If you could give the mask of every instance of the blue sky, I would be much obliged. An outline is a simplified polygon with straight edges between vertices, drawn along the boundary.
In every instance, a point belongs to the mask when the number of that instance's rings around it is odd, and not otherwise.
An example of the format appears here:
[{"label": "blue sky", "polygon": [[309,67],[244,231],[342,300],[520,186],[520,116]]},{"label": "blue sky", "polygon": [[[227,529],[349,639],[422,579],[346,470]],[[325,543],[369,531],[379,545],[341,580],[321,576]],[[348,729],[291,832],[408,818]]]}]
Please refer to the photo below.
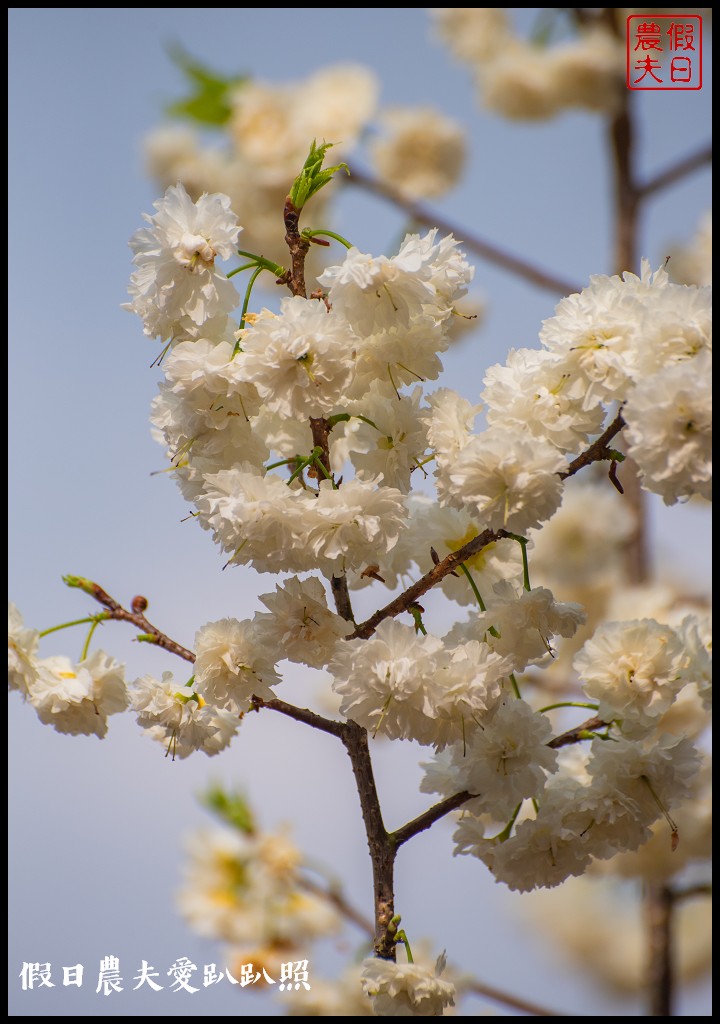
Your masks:
[{"label": "blue sky", "polygon": [[[138,592],[150,599],[149,617],[187,646],[201,624],[230,615],[249,617],[272,582],[245,569],[227,573],[208,536],[181,522],[187,511],[176,487],[151,473],[162,466],[162,452],[150,438],[147,416],[158,373],[148,368],[157,351],[123,309],[131,265],[127,241],[158,194],[142,167],[141,140],[184,86],[166,51],[173,42],[225,73],[244,72],[273,82],[293,80],[331,63],[354,61],[374,69],[381,82],[381,104],[433,104],[467,126],[471,155],[465,181],[437,208],[460,225],[579,284],[610,267],[608,171],[601,120],[577,112],[535,125],[512,124],[480,111],[468,73],[432,38],[426,9],[38,9],[10,9],[9,396],[9,592],[29,624],[41,629],[88,613],[91,602],[61,585],[64,572],[92,577],[125,604]],[[220,986],[198,994],[137,991],[106,998],[94,992],[100,958],[113,953],[125,962],[127,978],[145,958],[161,970],[182,955],[202,964],[220,960],[219,950],[191,933],[173,909],[184,835],[209,820],[194,798],[210,780],[244,786],[267,828],[289,819],[300,846],[336,867],[358,902],[368,906],[369,866],[344,753],[296,723],[260,717],[244,726],[235,745],[217,758],[167,763],[160,746],[142,737],[129,715],[112,720],[108,739],[65,737],[40,724],[14,693],[10,700],[10,1015],[278,1015],[277,1002]],[[617,1000],[545,953],[481,865],[452,857],[449,830],[440,825],[403,852],[399,862],[399,900],[406,925],[488,982],[569,1012],[604,1015],[640,1014],[638,1003]],[[485,368],[512,347],[531,346],[557,298],[478,262],[475,283],[490,305],[483,330],[448,355],[446,383],[476,401]],[[638,97],[640,164],[649,175],[710,139],[710,59],[706,48],[705,86],[699,93],[651,93]],[[653,202],[643,227],[641,251],[658,266],[669,243],[689,237],[710,201],[710,173],[703,170]],[[691,506],[652,513],[657,550],[671,559],[689,586],[702,589],[709,581],[709,521],[706,510]],[[378,775],[388,822],[400,824],[428,805],[417,789],[417,750],[377,749]],[[403,227],[401,218],[380,201],[347,192],[335,226],[368,252],[381,248]],[[90,977],[82,991],[62,987],[21,994],[18,977],[22,961],[85,964]],[[104,630],[101,645],[127,663],[129,678],[173,667],[162,653],[131,643],[131,632],[118,625]],[[82,631],[69,631],[41,650],[79,656]],[[707,991],[693,990],[684,997],[683,1012],[707,1015]],[[322,812],[334,807],[343,827],[330,827]],[[337,954],[326,950],[316,969],[340,962]],[[478,1001],[467,1001],[466,1014],[481,1012]],[[525,24],[539,9],[521,9]]]}]

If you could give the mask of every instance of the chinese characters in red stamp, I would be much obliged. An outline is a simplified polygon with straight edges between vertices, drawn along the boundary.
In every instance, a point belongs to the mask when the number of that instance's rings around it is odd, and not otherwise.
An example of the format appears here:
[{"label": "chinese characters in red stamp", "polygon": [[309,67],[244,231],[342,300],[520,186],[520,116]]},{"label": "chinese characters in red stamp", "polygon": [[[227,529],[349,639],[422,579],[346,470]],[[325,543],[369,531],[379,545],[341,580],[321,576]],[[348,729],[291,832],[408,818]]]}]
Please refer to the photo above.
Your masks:
[{"label": "chinese characters in red stamp", "polygon": [[627,17],[627,87],[634,90],[699,90],[702,86],[702,16],[685,14],[632,14]]}]

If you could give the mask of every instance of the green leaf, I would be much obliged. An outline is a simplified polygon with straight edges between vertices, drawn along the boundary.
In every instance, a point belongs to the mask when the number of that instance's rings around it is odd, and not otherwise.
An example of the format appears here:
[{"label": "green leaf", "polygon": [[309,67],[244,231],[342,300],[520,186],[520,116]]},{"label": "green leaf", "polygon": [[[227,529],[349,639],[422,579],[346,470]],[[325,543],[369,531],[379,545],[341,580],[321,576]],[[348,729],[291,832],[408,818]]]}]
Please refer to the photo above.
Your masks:
[{"label": "green leaf", "polygon": [[231,118],[232,106],[229,99],[231,91],[249,80],[248,76],[223,77],[199,62],[178,45],[174,45],[168,49],[171,60],[184,74],[192,91],[188,97],[171,104],[165,110],[169,116],[191,120],[205,126],[221,127]]},{"label": "green leaf", "polygon": [[290,194],[290,199],[296,210],[300,211],[311,197],[329,182],[337,171],[342,170],[349,174],[349,168],[343,163],[322,170],[322,164],[327,150],[332,147],[334,143],[322,143],[319,147],[313,139],[308,156],[300,173],[294,181]]},{"label": "green leaf", "polygon": [[255,830],[255,825],[252,813],[246,799],[238,793],[226,793],[220,785],[212,785],[200,799],[202,804],[231,826],[246,834],[252,834]]}]

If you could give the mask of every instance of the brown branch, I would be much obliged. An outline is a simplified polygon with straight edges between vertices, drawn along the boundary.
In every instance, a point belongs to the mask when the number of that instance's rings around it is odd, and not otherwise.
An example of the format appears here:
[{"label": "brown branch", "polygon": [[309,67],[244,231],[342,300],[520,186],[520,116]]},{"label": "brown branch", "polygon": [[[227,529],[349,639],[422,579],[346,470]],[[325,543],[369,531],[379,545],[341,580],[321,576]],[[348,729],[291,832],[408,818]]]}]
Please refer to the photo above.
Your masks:
[{"label": "brown branch", "polygon": [[396,849],[421,832],[429,828],[437,821],[473,798],[473,794],[464,791],[445,799],[427,810],[417,817],[391,834],[390,838],[393,842]]},{"label": "brown branch", "polygon": [[359,625],[347,639],[369,638],[383,619],[395,616],[405,611],[421,597],[464,561],[476,554],[489,544],[508,535],[505,530],[493,531],[488,528],[457,551],[450,554],[438,563],[419,580],[391,602],[377,611],[364,622]]},{"label": "brown branch", "polygon": [[254,694],[251,699],[252,710],[257,711],[264,709],[272,710],[324,732],[334,735],[342,739],[346,728],[345,723],[325,718],[310,710],[297,707],[277,698],[266,700]]},{"label": "brown branch", "polygon": [[293,295],[307,297],[305,281],[304,263],[311,242],[300,234],[299,225],[300,210],[296,208],[288,196],[285,203],[284,212],[284,220],[286,231],[285,240],[289,248],[291,259],[291,269],[287,283]]},{"label": "brown branch", "polygon": [[[457,551],[450,554],[440,561],[419,580],[394,599],[363,622],[346,639],[368,638],[383,620],[405,612],[423,595],[461,564],[491,543],[512,535],[504,530],[493,531],[486,529]],[[558,474],[563,479],[572,476],[582,468],[595,462],[611,459],[614,465],[614,452],[607,445],[626,424],[619,412],[616,417],[599,438],[574,460],[568,465],[568,470]]]},{"label": "brown branch", "polygon": [[585,734],[593,732],[609,724],[598,717],[595,717],[590,719],[578,726],[556,737],[546,745],[553,749],[578,742],[585,739],[590,738]]},{"label": "brown branch", "polygon": [[409,198],[400,191],[355,167],[351,167],[348,182],[388,201],[401,209],[417,224],[432,228],[436,227],[444,234],[451,234],[462,240],[462,244],[477,256],[516,275],[534,285],[562,296],[581,291],[581,286],[550,274],[480,238],[448,220],[422,204]]},{"label": "brown branch", "polygon": [[[471,993],[531,1015],[554,1016],[566,1015],[542,1007],[488,985],[476,979],[463,975],[457,985],[459,994]],[[298,880],[300,886],[311,893],[325,899],[335,907],[341,915],[367,934],[371,939],[374,935],[374,925],[345,899],[341,891],[333,888],[325,888],[302,875]]]},{"label": "brown branch", "polygon": [[106,608],[110,612],[109,619],[116,621],[125,621],[135,625],[143,632],[152,636],[154,644],[192,663],[195,661],[195,654],[170,638],[146,619],[143,611],[148,607],[147,599],[139,595],[133,598],[131,606],[132,611],[128,611],[124,608],[102,588],[91,581],[83,580],[81,584],[68,584],[78,586]]},{"label": "brown branch", "polygon": [[356,782],[372,865],[375,915],[374,948],[377,957],[395,960],[395,933],[391,927],[394,911],[394,864],[396,853],[395,844],[385,829],[371,761],[366,730],[350,720],[345,723],[327,719],[307,709],[301,709],[278,699],[265,700],[253,694],[252,706],[255,711],[267,708],[340,738],[349,755]]},{"label": "brown branch", "polygon": [[321,453],[320,460],[329,478],[332,478],[332,472],[329,455],[329,435],[331,428],[327,420],[322,417],[317,418],[309,417],[314,447],[321,449]]},{"label": "brown branch", "polygon": [[680,181],[685,177],[712,162],[712,146],[709,144],[700,150],[679,160],[674,164],[650,178],[638,187],[638,194],[643,199],[663,189]]},{"label": "brown branch", "polygon": [[354,623],[354,616],[350,600],[347,582],[347,577],[344,575],[340,577],[333,576],[331,579],[331,587],[337,611],[340,616],[347,621]]},{"label": "brown branch", "polygon": [[490,986],[473,979],[473,980],[461,982],[462,991],[467,991],[508,1006],[530,1015],[547,1016],[559,1016],[568,1015],[544,1008],[515,996],[510,995]]},{"label": "brown branch", "polygon": [[669,887],[662,885],[648,885],[645,894],[645,911],[648,945],[647,979],[650,1016],[672,1016],[674,980],[673,961],[673,896]]},{"label": "brown branch", "polygon": [[595,462],[613,459],[613,452],[608,446],[609,442],[622,430],[626,423],[619,411],[614,420],[587,450],[582,453],[569,464],[567,471],[562,472],[558,475],[563,479],[573,476],[581,469]]},{"label": "brown branch", "polygon": [[[322,417],[316,418],[310,417],[313,445],[321,450],[320,460],[328,476],[333,479],[329,453],[329,435],[332,428],[328,420]],[[337,611],[340,616],[346,620],[354,623],[354,617],[348,589],[346,575],[331,577],[331,587]]]},{"label": "brown branch", "polygon": [[342,739],[350,758],[356,781],[372,864],[375,913],[375,935],[374,950],[377,957],[395,961],[395,932],[391,926],[394,915],[394,865],[396,853],[395,845],[385,828],[383,820],[369,752],[367,731],[352,721],[347,721]]},{"label": "brown branch", "polygon": [[712,897],[712,883],[696,883],[681,889],[672,891],[672,898],[674,903],[678,903],[688,899],[704,896]]}]

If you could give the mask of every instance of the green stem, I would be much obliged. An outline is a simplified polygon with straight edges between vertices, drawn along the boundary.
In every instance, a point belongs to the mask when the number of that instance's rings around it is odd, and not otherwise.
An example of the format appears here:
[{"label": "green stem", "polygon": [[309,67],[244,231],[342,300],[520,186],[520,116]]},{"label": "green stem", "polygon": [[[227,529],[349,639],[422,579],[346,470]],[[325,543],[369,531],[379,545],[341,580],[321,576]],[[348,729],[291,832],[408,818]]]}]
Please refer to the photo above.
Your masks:
[{"label": "green stem", "polygon": [[100,620],[96,616],[88,632],[81,654],[80,661],[84,661],[87,657],[91,640]]},{"label": "green stem", "polygon": [[255,265],[263,269],[267,269],[279,277],[283,276],[285,272],[284,268],[262,256],[257,255],[243,250],[237,250],[238,255],[246,257],[252,261],[251,265]]},{"label": "green stem", "polygon": [[382,432],[380,428],[371,420],[363,415],[359,414],[353,414],[353,417],[358,419],[377,430],[378,432]]},{"label": "green stem", "polygon": [[538,713],[545,713],[552,710],[563,707],[574,707],[592,710],[597,712],[599,710],[599,706],[591,703],[585,702],[565,701],[567,702],[560,702],[549,705],[540,709]]},{"label": "green stem", "polygon": [[[246,291],[242,309],[239,327],[240,332],[244,328],[245,318],[249,304],[252,289],[256,280],[264,268],[259,265],[252,275],[248,284]],[[241,349],[240,339],[238,339],[233,350],[233,358]]]},{"label": "green stem", "polygon": [[238,274],[253,267],[257,267],[257,263],[254,259],[252,262],[249,262],[227,273],[226,276],[229,279]]},{"label": "green stem", "polygon": [[526,591],[530,591],[531,589],[529,578],[529,570],[527,554],[527,550],[528,540],[522,536],[510,533],[507,533],[508,538],[516,540],[521,546],[523,566],[523,586]]},{"label": "green stem", "polygon": [[517,806],[512,814],[510,819],[505,827],[497,836],[493,837],[494,841],[502,842],[506,841],[509,837],[515,822],[522,806],[522,800]]},{"label": "green stem", "polygon": [[518,699],[522,699],[520,690],[516,679],[514,673],[510,673],[509,678],[515,695]]},{"label": "green stem", "polygon": [[322,460],[322,452],[314,448],[312,460],[314,464],[322,473],[326,479],[330,480],[333,486],[333,490],[338,488],[334,481],[332,476],[326,468]]},{"label": "green stem", "polygon": [[410,964],[414,963],[409,941],[403,928],[396,933],[396,943],[402,943],[405,948],[408,963]]},{"label": "green stem", "polygon": [[336,425],[341,422],[348,422],[351,418],[351,414],[347,413],[339,413],[327,418],[328,428],[330,432],[334,427]]},{"label": "green stem", "polygon": [[348,249],[353,248],[353,245],[346,239],[342,236],[330,230],[312,229],[304,229],[301,233],[303,237],[310,239],[317,236],[327,236],[332,238],[339,242]]},{"label": "green stem", "polygon": [[265,467],[265,471],[269,471],[275,468],[297,462],[299,458],[295,457],[290,458],[281,460]]},{"label": "green stem", "polygon": [[464,563],[460,563],[458,566],[466,577],[478,602],[481,611],[484,612],[487,610],[476,584],[469,571]]},{"label": "green stem", "polygon": [[39,638],[41,639],[57,631],[74,626],[91,623],[97,623],[108,619],[111,617],[109,613],[99,613],[96,615],[87,617],[58,625],[45,630],[39,633]]},{"label": "green stem", "polygon": [[313,460],[313,457],[306,459],[302,459],[295,470],[291,475],[287,482],[287,486],[290,486],[296,478],[298,478]]}]

